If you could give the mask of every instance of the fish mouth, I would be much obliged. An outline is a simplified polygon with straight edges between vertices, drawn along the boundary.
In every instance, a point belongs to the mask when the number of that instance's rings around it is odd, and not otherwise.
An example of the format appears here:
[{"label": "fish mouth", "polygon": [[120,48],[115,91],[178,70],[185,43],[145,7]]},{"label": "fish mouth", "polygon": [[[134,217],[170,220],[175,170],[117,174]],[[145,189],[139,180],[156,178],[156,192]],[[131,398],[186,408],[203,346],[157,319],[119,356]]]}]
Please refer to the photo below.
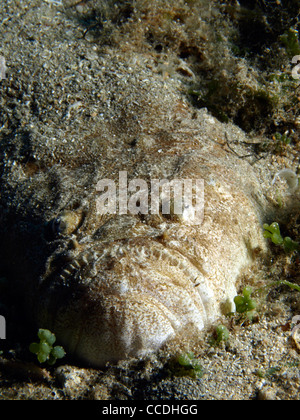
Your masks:
[{"label": "fish mouth", "polygon": [[69,353],[94,366],[102,366],[107,362],[120,360],[130,356],[139,357],[157,350],[183,330],[188,330],[191,326],[200,332],[208,322],[215,302],[213,293],[208,286],[203,270],[199,269],[190,258],[178,250],[170,248],[156,238],[133,238],[114,242],[108,245],[98,242],[82,251],[57,273],[51,275],[46,284],[38,315],[40,325],[53,331]]}]

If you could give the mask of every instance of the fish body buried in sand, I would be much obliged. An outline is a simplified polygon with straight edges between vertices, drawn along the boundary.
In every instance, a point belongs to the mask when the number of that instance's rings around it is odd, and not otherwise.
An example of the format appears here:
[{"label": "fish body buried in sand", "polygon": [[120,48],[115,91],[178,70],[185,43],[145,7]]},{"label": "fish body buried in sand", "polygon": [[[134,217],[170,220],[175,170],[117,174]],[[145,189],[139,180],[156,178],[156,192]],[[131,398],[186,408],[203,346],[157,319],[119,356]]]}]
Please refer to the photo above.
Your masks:
[{"label": "fish body buried in sand", "polygon": [[[195,111],[171,86],[162,92],[158,81],[150,91],[137,84],[128,87],[128,81],[117,90],[119,96],[114,116],[103,121],[102,127],[95,127],[95,132],[81,140],[84,149],[71,142],[65,142],[60,149],[60,156],[54,157],[50,139],[35,147],[39,151],[38,164],[23,160],[6,161],[3,176],[2,207],[6,206],[3,216],[1,253],[3,261],[19,261],[9,266],[24,298],[26,311],[33,314],[38,327],[50,329],[68,353],[93,366],[101,366],[128,357],[141,357],[160,348],[167,342],[192,332],[198,334],[203,328],[216,320],[237,294],[236,284],[244,269],[252,263],[255,249],[265,250],[261,224],[265,209],[265,200],[259,180],[250,164],[239,158],[226,147],[226,139],[234,140],[243,133],[235,126],[218,122],[204,109]],[[135,214],[100,214],[96,207],[101,194],[97,186],[102,179],[111,180],[118,187],[120,173],[126,171],[128,184],[137,179],[145,181],[150,188],[152,180],[202,180],[204,187],[204,213],[202,222],[197,224],[190,213],[176,214],[171,208],[169,214],[147,212]]]}]

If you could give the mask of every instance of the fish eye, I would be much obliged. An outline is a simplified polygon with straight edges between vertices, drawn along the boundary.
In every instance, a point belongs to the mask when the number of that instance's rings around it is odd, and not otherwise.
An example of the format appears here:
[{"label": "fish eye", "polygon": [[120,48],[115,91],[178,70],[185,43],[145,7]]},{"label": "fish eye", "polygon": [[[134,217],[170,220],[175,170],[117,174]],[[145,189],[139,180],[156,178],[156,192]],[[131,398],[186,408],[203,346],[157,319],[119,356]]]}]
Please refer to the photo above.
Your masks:
[{"label": "fish eye", "polygon": [[53,234],[58,235],[66,236],[70,235],[75,232],[82,225],[83,219],[83,215],[82,211],[64,211],[54,219],[52,220],[51,225],[52,230]]}]

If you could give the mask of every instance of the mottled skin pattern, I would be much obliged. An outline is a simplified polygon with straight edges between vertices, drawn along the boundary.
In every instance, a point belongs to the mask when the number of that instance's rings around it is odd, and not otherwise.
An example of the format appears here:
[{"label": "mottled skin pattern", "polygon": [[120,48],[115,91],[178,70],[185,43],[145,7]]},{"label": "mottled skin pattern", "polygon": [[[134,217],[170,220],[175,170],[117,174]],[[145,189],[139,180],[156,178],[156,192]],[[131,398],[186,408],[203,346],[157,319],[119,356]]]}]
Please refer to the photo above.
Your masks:
[{"label": "mottled skin pattern", "polygon": [[[4,181],[1,197],[2,212],[1,245],[1,263],[17,283],[18,289],[23,293],[26,311],[33,314],[38,327],[49,328],[69,353],[94,366],[102,366],[108,361],[114,361],[130,356],[141,356],[158,349],[171,339],[194,332],[198,332],[218,318],[222,311],[228,311],[236,292],[236,283],[244,268],[252,263],[256,250],[265,248],[261,225],[265,204],[258,179],[251,166],[226,147],[226,139],[230,141],[242,133],[234,127],[220,123],[203,110],[196,111],[186,103],[171,85],[163,90],[164,82],[156,80],[151,89],[145,88],[141,81],[126,79],[120,86],[111,82],[110,94],[115,100],[114,110],[106,113],[103,123],[93,129],[93,134],[79,139],[72,143],[70,139],[55,149],[50,139],[36,140],[33,133],[26,139],[32,148],[31,156],[22,158],[22,145],[26,140],[25,135],[6,142],[2,159],[2,177]],[[97,182],[105,177],[118,181],[119,171],[128,171],[128,179],[205,179],[205,214],[203,223],[200,227],[175,215],[101,216],[96,212]],[[107,79],[114,77],[112,71]]]}]

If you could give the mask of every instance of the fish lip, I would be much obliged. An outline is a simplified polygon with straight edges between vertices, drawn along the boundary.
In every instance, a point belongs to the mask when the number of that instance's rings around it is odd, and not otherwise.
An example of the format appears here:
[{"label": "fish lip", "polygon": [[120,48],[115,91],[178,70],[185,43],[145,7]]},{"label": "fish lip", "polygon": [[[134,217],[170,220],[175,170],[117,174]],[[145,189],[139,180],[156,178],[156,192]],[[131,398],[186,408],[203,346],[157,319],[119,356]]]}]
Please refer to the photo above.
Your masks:
[{"label": "fish lip", "polygon": [[[61,339],[63,344],[70,353],[88,362],[99,364],[92,357],[88,358],[88,346],[92,346],[96,353],[95,346],[101,343],[102,332],[93,325],[96,318],[98,326],[105,328],[105,319],[100,318],[105,314],[109,314],[109,310],[119,305],[120,318],[113,321],[120,325],[115,337],[110,339],[126,343],[121,337],[123,329],[133,322],[138,335],[122,347],[119,356],[114,356],[116,360],[125,357],[125,353],[131,356],[136,356],[155,351],[190,323],[197,325],[198,330],[202,330],[208,321],[207,306],[213,303],[213,295],[204,296],[203,290],[207,288],[206,280],[190,258],[177,250],[171,249],[157,240],[145,238],[135,238],[111,243],[108,248],[102,241],[95,244],[86,243],[86,247],[73,258],[60,272],[56,272],[48,281],[43,291],[44,298],[40,307],[45,316],[46,311],[47,326]],[[161,323],[152,333],[139,332],[148,321],[133,321],[129,318],[122,327],[122,312],[131,305],[134,309],[133,320],[139,311],[149,318]],[[165,265],[169,271],[164,276],[154,268],[150,267],[158,263],[161,270]],[[130,277],[138,264],[137,276],[133,284]],[[62,326],[65,319],[68,325],[73,322],[78,323],[77,327]],[[90,330],[97,334],[97,344],[93,341]],[[177,283],[171,278],[174,269],[178,276]],[[129,268],[133,270],[126,278],[126,272]],[[142,344],[138,345],[139,339],[141,343],[147,343],[148,349]],[[118,318],[118,310],[114,316]],[[113,307],[111,302],[116,302]]]},{"label": "fish lip", "polygon": [[[118,241],[110,243],[108,247],[106,242],[99,242],[90,245],[76,255],[68,254],[69,262],[65,265],[63,269],[57,271],[55,277],[66,283],[73,282],[76,278],[78,283],[82,285],[90,283],[97,280],[99,272],[112,271],[115,265],[129,254],[133,264],[137,263],[138,258],[140,264],[147,263],[147,259],[156,262],[163,261],[170,266],[175,268],[182,273],[183,277],[189,280],[193,287],[200,291],[204,288],[210,291],[205,278],[207,274],[199,262],[196,266],[194,259],[181,249],[176,249],[168,247],[164,242],[154,237],[152,238],[137,238]],[[209,300],[213,298],[212,291],[204,301]],[[79,276],[85,269],[86,272],[84,276]],[[88,283],[85,279],[89,279]]]}]

